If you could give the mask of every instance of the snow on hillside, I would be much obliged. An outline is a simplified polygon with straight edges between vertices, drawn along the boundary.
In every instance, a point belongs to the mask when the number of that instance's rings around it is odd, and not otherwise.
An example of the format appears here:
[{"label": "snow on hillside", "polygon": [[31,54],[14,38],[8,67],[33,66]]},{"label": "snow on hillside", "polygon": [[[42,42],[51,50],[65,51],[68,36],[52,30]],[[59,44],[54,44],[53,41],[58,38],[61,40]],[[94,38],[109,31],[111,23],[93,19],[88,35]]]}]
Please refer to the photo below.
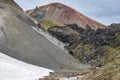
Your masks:
[{"label": "snow on hillside", "polygon": [[49,72],[54,72],[51,70],[40,67],[35,66],[24,62],[18,60],[10,57],[2,53],[0,53],[0,80],[38,80],[38,79],[43,77],[49,75]]}]

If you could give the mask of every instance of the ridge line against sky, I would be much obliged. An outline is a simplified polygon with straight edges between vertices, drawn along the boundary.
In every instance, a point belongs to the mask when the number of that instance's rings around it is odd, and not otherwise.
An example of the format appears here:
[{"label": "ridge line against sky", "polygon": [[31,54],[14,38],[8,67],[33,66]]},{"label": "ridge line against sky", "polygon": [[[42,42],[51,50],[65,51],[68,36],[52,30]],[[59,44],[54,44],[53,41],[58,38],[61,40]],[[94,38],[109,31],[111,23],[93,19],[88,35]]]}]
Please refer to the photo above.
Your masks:
[{"label": "ridge line against sky", "polygon": [[28,0],[30,1],[26,0],[14,0],[25,10],[33,9],[37,6],[40,6],[51,3],[57,2],[62,3],[69,6],[83,14],[93,19],[106,25],[109,25],[113,23],[120,23],[120,8],[119,6],[120,0]]}]

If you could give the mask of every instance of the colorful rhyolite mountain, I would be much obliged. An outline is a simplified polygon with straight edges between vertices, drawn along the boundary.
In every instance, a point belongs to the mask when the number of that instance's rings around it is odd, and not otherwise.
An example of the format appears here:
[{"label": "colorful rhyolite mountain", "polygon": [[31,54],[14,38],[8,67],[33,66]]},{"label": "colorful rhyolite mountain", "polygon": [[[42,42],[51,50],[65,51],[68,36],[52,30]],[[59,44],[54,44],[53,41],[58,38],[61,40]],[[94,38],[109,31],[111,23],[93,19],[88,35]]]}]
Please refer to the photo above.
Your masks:
[{"label": "colorful rhyolite mountain", "polygon": [[81,27],[86,29],[87,28],[95,29],[100,28],[105,28],[106,26],[102,24],[87,17],[75,10],[63,4],[59,3],[52,3],[44,6],[38,7],[40,8],[36,7],[35,9],[26,11],[26,13],[30,15],[34,18],[44,19],[48,20],[52,20],[56,21],[60,23],[67,24],[76,24],[80,26]]}]

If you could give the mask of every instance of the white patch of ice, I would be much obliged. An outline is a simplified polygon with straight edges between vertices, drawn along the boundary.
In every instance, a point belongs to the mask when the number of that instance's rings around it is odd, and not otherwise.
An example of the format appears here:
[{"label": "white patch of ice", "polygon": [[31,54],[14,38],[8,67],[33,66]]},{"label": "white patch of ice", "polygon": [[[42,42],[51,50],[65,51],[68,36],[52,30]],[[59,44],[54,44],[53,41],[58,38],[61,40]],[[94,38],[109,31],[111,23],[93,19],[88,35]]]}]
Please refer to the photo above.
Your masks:
[{"label": "white patch of ice", "polygon": [[53,72],[53,70],[50,70],[45,68],[39,67],[26,63],[10,57],[2,53],[0,53],[0,80],[39,80],[37,79],[41,78],[45,76],[48,76],[49,74],[49,72]]}]

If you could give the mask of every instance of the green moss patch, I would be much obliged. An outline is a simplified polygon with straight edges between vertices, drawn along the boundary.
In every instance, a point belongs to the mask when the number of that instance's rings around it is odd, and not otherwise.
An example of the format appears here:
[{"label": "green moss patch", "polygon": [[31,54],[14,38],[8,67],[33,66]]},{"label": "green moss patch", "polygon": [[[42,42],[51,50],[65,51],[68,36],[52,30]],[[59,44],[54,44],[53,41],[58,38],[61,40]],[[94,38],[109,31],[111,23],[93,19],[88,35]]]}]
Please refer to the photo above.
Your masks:
[{"label": "green moss patch", "polygon": [[55,21],[47,20],[38,20],[38,21],[41,25],[42,28],[46,31],[50,28],[56,26],[61,27],[65,26],[64,25]]}]

